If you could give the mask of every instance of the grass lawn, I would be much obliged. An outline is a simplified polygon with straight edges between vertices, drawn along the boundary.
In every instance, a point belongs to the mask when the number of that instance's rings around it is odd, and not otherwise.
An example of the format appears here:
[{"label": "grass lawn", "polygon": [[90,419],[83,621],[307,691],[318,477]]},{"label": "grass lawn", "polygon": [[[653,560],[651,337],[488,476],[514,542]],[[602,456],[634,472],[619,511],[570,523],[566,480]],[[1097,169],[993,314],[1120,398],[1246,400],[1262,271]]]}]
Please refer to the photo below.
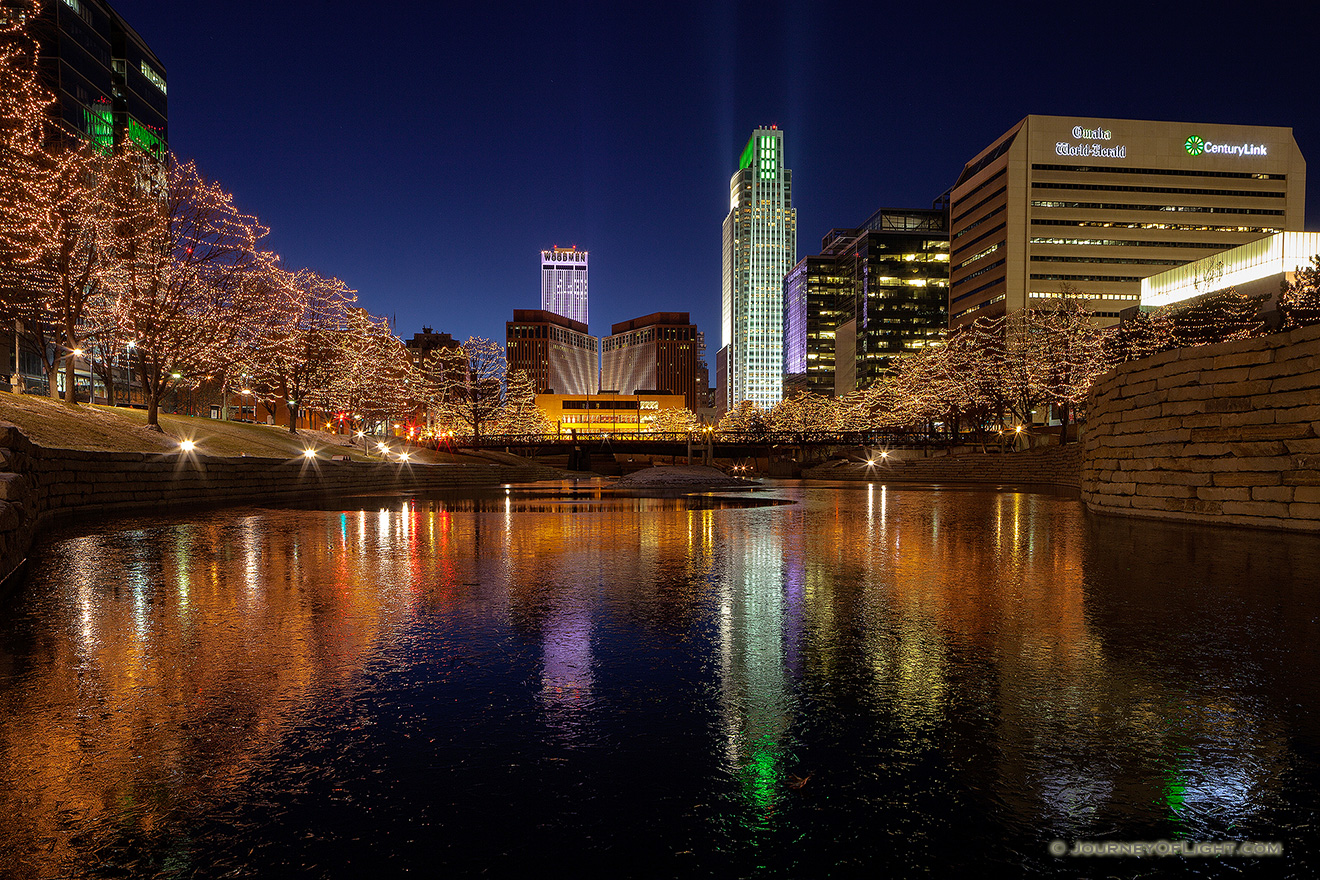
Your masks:
[{"label": "grass lawn", "polygon": [[[158,417],[163,433],[146,430],[146,410],[117,407],[70,405],[44,397],[0,392],[0,419],[17,425],[34,442],[46,448],[157,453],[175,451],[183,439],[193,440],[200,454],[219,456],[249,456],[292,459],[301,456],[308,447],[316,448],[322,457],[343,453],[357,460],[367,460],[360,443],[350,448],[351,436],[301,429],[296,435],[283,428],[162,413]],[[473,460],[467,457],[410,448],[412,459],[422,464]],[[406,447],[400,438],[372,438],[373,460],[381,458],[374,445],[382,440],[390,445],[394,457]]]}]

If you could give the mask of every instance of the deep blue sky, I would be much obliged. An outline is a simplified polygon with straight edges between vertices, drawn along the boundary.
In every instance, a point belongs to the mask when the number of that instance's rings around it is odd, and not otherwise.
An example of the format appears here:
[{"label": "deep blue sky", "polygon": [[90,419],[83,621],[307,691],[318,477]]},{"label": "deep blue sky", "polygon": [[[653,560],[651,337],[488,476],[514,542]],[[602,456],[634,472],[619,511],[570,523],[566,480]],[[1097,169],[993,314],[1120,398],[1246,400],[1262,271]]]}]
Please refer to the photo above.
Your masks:
[{"label": "deep blue sky", "polygon": [[[754,126],[775,123],[784,129],[799,222],[798,255],[814,253],[829,227],[857,225],[880,206],[925,207],[951,184],[965,161],[1027,113],[1292,126],[1304,156],[1320,162],[1320,70],[1312,59],[1318,16],[1308,3],[979,3],[609,3],[323,2],[110,0],[160,56],[168,71],[171,148],[219,180],[272,229],[268,243],[291,269],[305,265],[346,280],[369,310],[392,318],[404,339],[425,324],[454,335],[502,338],[513,308],[539,308],[539,250],[557,244],[589,249],[591,332],[606,335],[610,324],[659,310],[689,311],[707,335],[710,358],[719,344],[721,228],[737,156]],[[1307,228],[1320,229],[1320,182],[1308,188]]]}]

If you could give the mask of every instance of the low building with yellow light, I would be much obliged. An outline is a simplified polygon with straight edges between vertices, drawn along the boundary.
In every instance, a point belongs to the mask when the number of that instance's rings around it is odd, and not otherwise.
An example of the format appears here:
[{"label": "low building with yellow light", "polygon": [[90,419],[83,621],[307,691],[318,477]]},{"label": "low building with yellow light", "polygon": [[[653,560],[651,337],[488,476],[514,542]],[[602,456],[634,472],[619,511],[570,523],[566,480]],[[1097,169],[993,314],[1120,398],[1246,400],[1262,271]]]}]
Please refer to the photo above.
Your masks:
[{"label": "low building with yellow light", "polygon": [[536,406],[555,427],[559,433],[566,434],[575,431],[580,434],[633,433],[653,431],[656,417],[663,411],[685,409],[686,403],[684,395],[640,392],[636,394],[621,394],[605,393],[586,395],[538,394],[535,399]]}]

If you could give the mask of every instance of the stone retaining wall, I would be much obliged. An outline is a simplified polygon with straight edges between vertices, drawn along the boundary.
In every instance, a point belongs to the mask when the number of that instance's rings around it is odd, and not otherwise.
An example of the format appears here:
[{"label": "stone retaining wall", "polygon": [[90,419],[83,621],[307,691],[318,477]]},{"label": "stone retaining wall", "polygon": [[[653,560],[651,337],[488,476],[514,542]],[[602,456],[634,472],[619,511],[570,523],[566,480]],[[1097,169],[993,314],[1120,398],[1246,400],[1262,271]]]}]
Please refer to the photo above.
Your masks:
[{"label": "stone retaining wall", "polygon": [[1082,499],[1094,511],[1213,523],[1320,531],[1320,328],[1315,326],[1270,336],[1169,352],[1124,365],[1100,380],[1092,390],[1082,469]]},{"label": "stone retaining wall", "polygon": [[159,508],[174,505],[303,500],[372,492],[391,493],[558,479],[561,472],[546,467],[485,463],[433,465],[319,460],[315,462],[250,457],[220,458],[181,453],[159,454],[92,452],[36,447],[13,425],[0,422],[0,584],[21,564],[40,526],[54,516],[84,512]]},{"label": "stone retaining wall", "polygon": [[1057,447],[1046,447],[1017,452],[995,453],[976,453],[896,460],[872,467],[852,462],[815,467],[803,472],[803,479],[850,480],[886,482],[953,483],[1044,485],[1079,488],[1081,463],[1083,451],[1080,442]]}]

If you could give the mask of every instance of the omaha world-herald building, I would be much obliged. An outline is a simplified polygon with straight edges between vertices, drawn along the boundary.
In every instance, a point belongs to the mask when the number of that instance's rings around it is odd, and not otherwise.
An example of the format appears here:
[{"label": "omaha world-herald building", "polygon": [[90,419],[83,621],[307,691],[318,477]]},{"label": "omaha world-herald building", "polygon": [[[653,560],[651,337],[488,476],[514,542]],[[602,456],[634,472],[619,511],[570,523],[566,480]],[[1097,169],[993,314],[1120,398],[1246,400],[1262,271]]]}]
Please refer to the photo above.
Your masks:
[{"label": "omaha world-herald building", "polygon": [[1142,278],[1286,229],[1303,229],[1306,167],[1290,128],[1032,115],[1024,119],[967,162],[951,193],[949,327],[956,330],[981,316],[996,317],[1072,291],[1085,298],[1104,326],[1115,322],[1119,311],[1138,304]]}]

